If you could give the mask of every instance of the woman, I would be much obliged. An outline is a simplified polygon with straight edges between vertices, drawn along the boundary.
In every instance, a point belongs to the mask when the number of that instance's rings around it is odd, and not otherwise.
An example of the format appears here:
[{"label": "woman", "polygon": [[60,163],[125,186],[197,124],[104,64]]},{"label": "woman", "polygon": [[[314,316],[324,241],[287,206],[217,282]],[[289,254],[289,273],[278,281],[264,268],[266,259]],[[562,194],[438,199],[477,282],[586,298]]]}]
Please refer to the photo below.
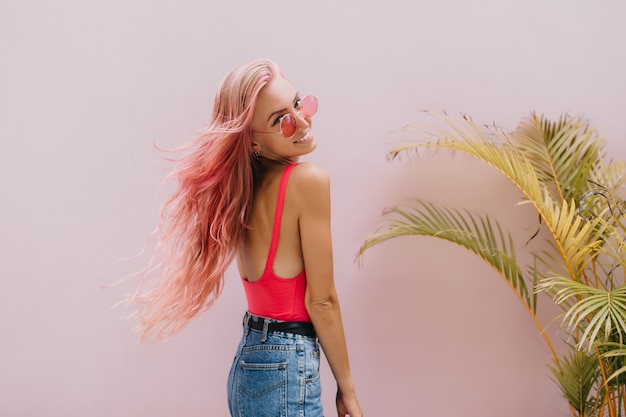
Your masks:
[{"label": "woman", "polygon": [[237,68],[226,76],[216,96],[211,126],[196,141],[173,175],[178,180],[178,189],[164,205],[161,215],[158,262],[147,267],[148,279],[133,298],[144,303],[141,313],[144,338],[155,336],[165,340],[215,302],[222,289],[225,269],[236,259],[248,302],[248,310],[244,316],[243,335],[228,378],[229,408],[232,416],[322,416],[319,370],[319,340],[337,383],[337,411],[339,416],[362,417],[362,412],[358,403],[350,370],[338,299],[334,284],[330,224],[329,178],[325,171],[311,163],[298,163],[299,157],[315,150],[316,142],[311,126],[311,118],[317,110],[317,97],[300,95],[281,74],[276,64],[268,60],[260,60]]}]

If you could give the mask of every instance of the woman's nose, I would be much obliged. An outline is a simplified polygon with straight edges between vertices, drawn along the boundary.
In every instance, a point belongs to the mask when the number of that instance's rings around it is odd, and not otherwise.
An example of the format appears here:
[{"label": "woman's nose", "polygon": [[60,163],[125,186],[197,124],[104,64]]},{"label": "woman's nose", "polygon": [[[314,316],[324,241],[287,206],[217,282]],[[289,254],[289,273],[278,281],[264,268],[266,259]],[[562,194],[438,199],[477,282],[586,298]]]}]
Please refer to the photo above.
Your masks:
[{"label": "woman's nose", "polygon": [[310,126],[310,123],[308,119],[303,115],[301,111],[297,111],[295,112],[295,116],[297,123],[298,127],[302,127],[302,126],[306,127]]}]

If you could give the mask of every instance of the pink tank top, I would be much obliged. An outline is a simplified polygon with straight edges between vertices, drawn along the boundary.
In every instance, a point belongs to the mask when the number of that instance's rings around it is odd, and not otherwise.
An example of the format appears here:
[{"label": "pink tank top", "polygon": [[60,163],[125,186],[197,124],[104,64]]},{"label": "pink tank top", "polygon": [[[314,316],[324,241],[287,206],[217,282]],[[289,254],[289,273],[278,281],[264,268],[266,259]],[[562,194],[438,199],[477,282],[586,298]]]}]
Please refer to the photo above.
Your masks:
[{"label": "pink tank top", "polygon": [[311,322],[304,304],[304,299],[306,287],[306,274],[304,270],[295,277],[287,279],[278,277],[273,270],[273,265],[278,242],[287,183],[289,175],[296,164],[289,164],[283,172],[280,183],[270,247],[264,271],[259,280],[252,282],[242,279],[248,303],[248,311],[255,315],[285,321],[292,321]]}]

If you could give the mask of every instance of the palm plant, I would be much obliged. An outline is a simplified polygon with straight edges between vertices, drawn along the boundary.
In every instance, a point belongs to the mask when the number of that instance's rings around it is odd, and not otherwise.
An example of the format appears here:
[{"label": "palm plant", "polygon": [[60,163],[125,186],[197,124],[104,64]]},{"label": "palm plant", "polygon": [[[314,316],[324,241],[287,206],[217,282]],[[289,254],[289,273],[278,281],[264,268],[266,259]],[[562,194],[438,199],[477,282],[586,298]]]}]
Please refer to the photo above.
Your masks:
[{"label": "palm plant", "polygon": [[[421,135],[420,140],[401,143],[390,151],[389,160],[404,154],[418,154],[426,149],[444,149],[464,153],[488,164],[506,177],[524,196],[522,204],[531,204],[538,214],[539,228],[547,229],[545,249],[532,253],[529,264],[521,264],[516,255],[513,237],[488,215],[478,215],[465,210],[446,208],[419,199],[413,207],[394,207],[386,210],[381,228],[365,240],[359,250],[358,257],[371,247],[393,238],[410,235],[433,236],[459,245],[474,253],[490,265],[515,293],[540,331],[552,353],[551,374],[569,404],[573,417],[602,416],[622,417],[626,411],[626,258],[626,229],[624,222],[626,203],[616,196],[618,189],[626,180],[626,162],[605,162],[604,141],[581,117],[564,116],[555,122],[533,113],[510,133],[496,127],[477,124],[468,117],[454,118],[443,114],[444,127],[434,130],[413,127],[406,130]],[[537,314],[539,292],[547,293],[562,311],[562,326],[567,328],[569,350],[559,357]]]}]

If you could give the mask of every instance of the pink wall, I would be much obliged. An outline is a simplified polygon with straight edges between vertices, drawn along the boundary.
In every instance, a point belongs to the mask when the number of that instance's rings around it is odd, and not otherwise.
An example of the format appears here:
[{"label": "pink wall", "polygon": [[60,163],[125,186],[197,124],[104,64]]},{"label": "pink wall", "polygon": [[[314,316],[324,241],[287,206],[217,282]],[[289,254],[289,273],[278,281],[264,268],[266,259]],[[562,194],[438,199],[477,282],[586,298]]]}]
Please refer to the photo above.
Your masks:
[{"label": "pink wall", "polygon": [[[165,348],[142,348],[123,320],[124,309],[111,309],[123,290],[104,291],[98,287],[133,268],[128,263],[110,264],[140,248],[156,220],[159,182],[167,168],[151,145],[173,146],[187,142],[208,119],[217,83],[229,68],[257,57],[273,57],[300,91],[318,94],[322,106],[315,122],[320,148],[309,158],[328,168],[333,178],[333,213],[336,278],[343,304],[353,368],[366,416],[566,416],[567,408],[547,375],[548,349],[514,295],[487,266],[457,247],[425,238],[401,239],[367,252],[361,269],[352,260],[361,240],[375,229],[383,208],[416,197],[492,213],[513,229],[521,246],[535,220],[530,212],[514,207],[520,196],[501,177],[468,159],[441,154],[418,162],[385,162],[385,151],[401,137],[393,132],[407,124],[426,120],[420,109],[468,113],[476,120],[511,128],[532,110],[555,117],[562,113],[583,114],[606,136],[611,157],[626,159],[626,144],[623,140],[626,88],[625,3],[621,1],[392,1],[376,2],[212,1],[179,2],[137,0],[100,2],[43,0],[0,3],[0,183],[3,196],[0,211],[0,416],[94,417],[226,416],[225,383],[246,302],[235,274],[231,273],[223,297],[212,312],[197,320]],[[326,365],[323,370],[327,414],[332,416],[332,378]]]}]

